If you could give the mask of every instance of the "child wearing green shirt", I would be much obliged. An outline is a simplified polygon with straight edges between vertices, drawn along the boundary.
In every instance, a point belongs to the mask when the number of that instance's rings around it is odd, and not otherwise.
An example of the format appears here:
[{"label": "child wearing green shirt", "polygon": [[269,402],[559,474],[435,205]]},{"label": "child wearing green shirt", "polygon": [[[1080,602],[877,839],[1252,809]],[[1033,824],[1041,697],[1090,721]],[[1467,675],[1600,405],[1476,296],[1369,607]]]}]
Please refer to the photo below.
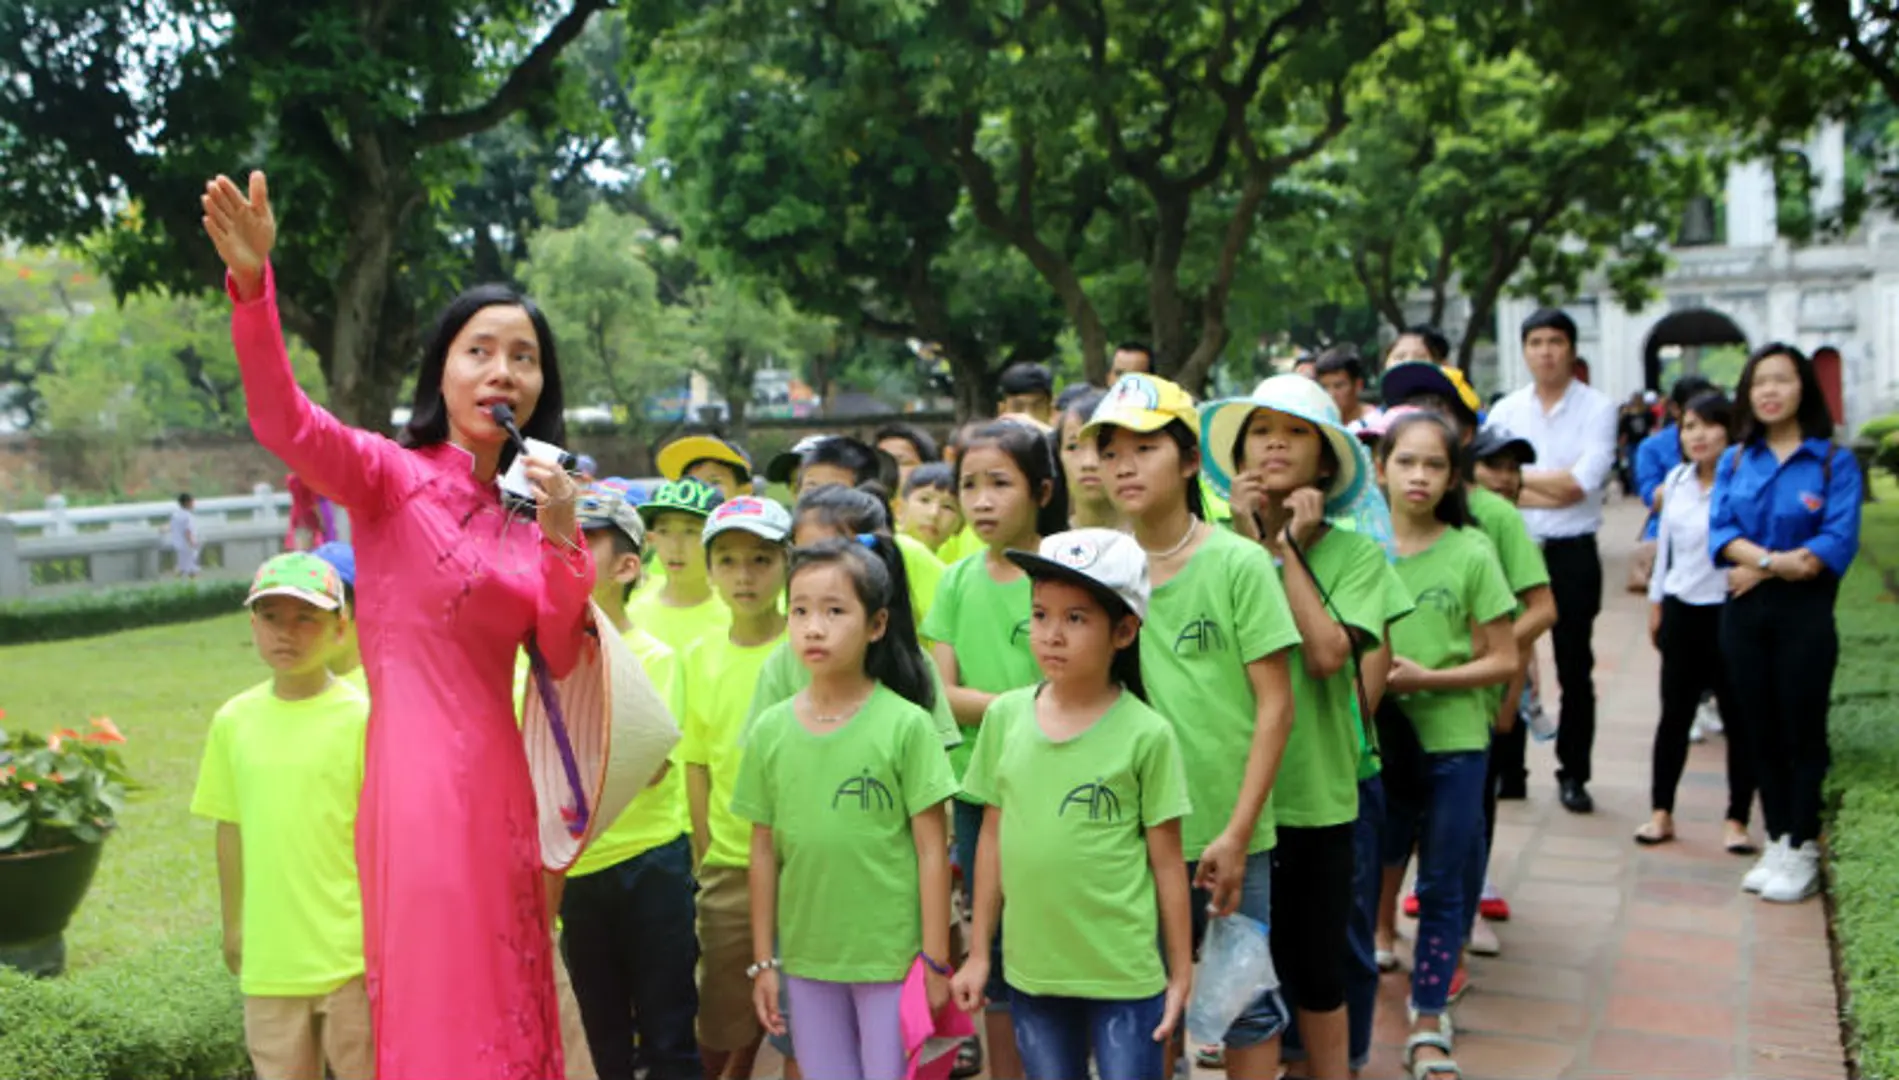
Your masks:
[{"label": "child wearing green shirt", "polygon": [[[1200,418],[1188,393],[1166,379],[1131,373],[1116,382],[1080,435],[1096,442],[1111,499],[1148,555],[1152,594],[1140,635],[1142,673],[1158,709],[1175,727],[1195,805],[1183,823],[1183,846],[1196,891],[1194,909],[1197,937],[1208,909],[1222,917],[1238,911],[1269,927],[1272,920],[1271,852],[1275,844],[1275,816],[1269,801],[1294,718],[1289,658],[1301,639],[1270,557],[1257,543],[1206,523],[1201,481]],[[1280,1037],[1288,1018],[1276,986],[1260,995],[1225,1034],[1227,1068],[1232,1075],[1271,1077],[1278,1070]]]},{"label": "child wearing green shirt", "polygon": [[368,698],[330,672],[327,661],[348,636],[341,579],[331,565],[305,552],[275,556],[258,569],[247,598],[255,647],[272,672],[272,679],[231,699],[212,717],[191,812],[218,822],[216,845],[225,960],[245,994],[245,1040],[257,1076],[322,1077],[326,1068],[339,1080],[367,1080],[374,1075],[374,1051],[364,973],[361,902],[354,843],[356,812],[363,778]]},{"label": "child wearing green shirt", "polygon": [[[969,432],[957,461],[957,485],[962,511],[987,548],[956,563],[944,576],[936,606],[925,619],[920,634],[929,641],[963,739],[950,755],[957,777],[967,769],[978,727],[990,703],[1001,693],[1035,684],[1039,676],[1029,644],[1030,581],[1005,554],[1012,550],[1035,550],[1044,535],[1065,529],[1065,495],[1047,436],[1027,421],[1005,418]],[[1010,1078],[1021,1075],[1008,1015],[1008,989],[997,969],[989,987],[990,1012],[984,1020],[992,1076]],[[956,863],[962,872],[965,902],[972,901],[976,846],[983,815],[980,805],[961,796],[953,804]]]},{"label": "child wearing green shirt", "polygon": [[704,637],[687,649],[682,666],[684,711],[678,757],[685,765],[693,844],[698,866],[698,933],[701,956],[698,1028],[702,1059],[710,1075],[748,1076],[761,1036],[745,971],[752,958],[752,913],[746,875],[751,858],[750,827],[730,808],[740,773],[742,731],[752,694],[764,663],[785,637],[786,618],[779,608],[786,580],[790,516],[783,507],[769,500],[744,495],[718,506],[704,524],[703,542],[713,584],[730,613],[729,630]]},{"label": "child wearing green shirt", "polygon": [[1395,724],[1408,724],[1422,753],[1405,765],[1417,772],[1392,792],[1395,805],[1403,792],[1413,805],[1394,808],[1387,831],[1408,849],[1414,818],[1417,833],[1420,916],[1411,982],[1412,1026],[1404,1049],[1407,1068],[1455,1077],[1451,1028],[1444,1018],[1456,989],[1456,972],[1481,891],[1484,857],[1482,809],[1492,709],[1486,688],[1507,682],[1518,668],[1510,619],[1516,605],[1490,544],[1471,524],[1458,469],[1458,438],[1451,424],[1434,412],[1395,409],[1379,450],[1379,478],[1391,507],[1398,573],[1416,599],[1416,610],[1391,630],[1393,658],[1386,703]]},{"label": "child wearing green shirt", "polygon": [[[702,1080],[702,1067],[694,1027],[698,1006],[694,891],[684,771],[669,762],[656,781],[637,794],[620,816],[598,835],[569,870],[560,903],[562,947],[594,1064],[602,1078],[634,1076],[636,1037],[640,1062],[654,1080]],[[685,712],[675,652],[627,618],[624,604],[641,579],[645,534],[642,519],[624,500],[624,482],[608,480],[591,485],[578,500],[576,517],[597,567],[593,600],[615,625],[663,701],[677,718]]]},{"label": "child wearing green shirt", "polygon": [[689,478],[663,484],[637,509],[664,576],[663,584],[635,592],[625,611],[632,624],[641,627],[679,654],[701,638],[721,632],[730,624],[730,609],[716,599],[709,575],[703,532],[708,516],[725,501],[716,488]]},{"label": "child wearing green shirt", "polygon": [[897,552],[886,542],[875,552],[854,539],[826,541],[797,551],[790,577],[789,636],[812,675],[809,687],[764,713],[746,743],[731,810],[750,821],[751,998],[759,1021],[775,1035],[787,1032],[778,976],[782,966],[789,1027],[805,1075],[842,1080],[904,1076],[908,1065],[900,1014],[904,981],[921,969],[932,1015],[948,1001],[949,882],[944,804],[957,787],[927,711],[934,694],[911,626],[893,606]]},{"label": "child wearing green shirt", "polygon": [[1271,936],[1275,967],[1299,1023],[1287,1032],[1288,1057],[1295,1042],[1313,1077],[1344,1076],[1353,1068],[1347,1012],[1348,922],[1354,908],[1355,836],[1359,814],[1360,747],[1367,742],[1358,705],[1358,654],[1383,648],[1387,625],[1411,611],[1410,595],[1394,573],[1382,545],[1367,535],[1330,527],[1327,517],[1346,517],[1370,482],[1371,462],[1358,440],[1339,422],[1336,406],[1320,385],[1300,375],[1283,375],[1262,381],[1250,397],[1202,406],[1202,449],[1215,490],[1230,491],[1237,530],[1260,541],[1276,562],[1301,641],[1290,664],[1295,718],[1271,801],[1278,831],[1272,869],[1277,880],[1298,885],[1274,891]]},{"label": "child wearing green shirt", "polygon": [[969,961],[953,980],[953,993],[967,1011],[980,1009],[991,973],[989,955],[999,915],[1010,927],[1002,959],[1027,1080],[1062,1080],[1089,1076],[1091,1051],[1100,1080],[1141,1080],[1165,1075],[1165,1047],[1181,1017],[1192,983],[1192,918],[1179,823],[1190,807],[1178,745],[1171,725],[1143,702],[1138,633],[1149,602],[1146,556],[1129,535],[1108,529],[1081,529],[1046,537],[1038,554],[1007,553],[1032,579],[1031,642],[1044,682],[997,696],[987,710],[965,782],[965,793],[985,806],[975,870],[974,939]]}]

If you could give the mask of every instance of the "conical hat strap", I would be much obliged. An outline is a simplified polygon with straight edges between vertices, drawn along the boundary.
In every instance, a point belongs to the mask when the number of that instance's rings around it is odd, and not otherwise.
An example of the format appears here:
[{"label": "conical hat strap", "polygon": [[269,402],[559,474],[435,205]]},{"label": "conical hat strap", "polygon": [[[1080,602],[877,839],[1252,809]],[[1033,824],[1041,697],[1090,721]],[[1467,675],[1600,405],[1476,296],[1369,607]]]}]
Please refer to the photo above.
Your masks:
[{"label": "conical hat strap", "polygon": [[548,715],[550,729],[560,756],[563,768],[574,796],[575,810],[565,823],[569,833],[576,838],[585,834],[590,815],[576,757],[572,745],[559,698],[550,669],[535,643],[530,640],[526,646],[535,686]]}]

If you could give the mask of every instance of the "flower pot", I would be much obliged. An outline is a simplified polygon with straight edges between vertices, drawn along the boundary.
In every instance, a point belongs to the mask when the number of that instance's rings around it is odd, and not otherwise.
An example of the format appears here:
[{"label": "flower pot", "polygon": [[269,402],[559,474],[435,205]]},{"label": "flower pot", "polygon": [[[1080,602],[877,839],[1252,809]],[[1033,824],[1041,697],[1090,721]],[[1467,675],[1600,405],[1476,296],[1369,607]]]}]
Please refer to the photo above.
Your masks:
[{"label": "flower pot", "polygon": [[100,858],[102,845],[81,843],[50,850],[0,855],[0,964],[39,976],[53,976],[63,972],[65,957],[63,933],[88,889]]}]

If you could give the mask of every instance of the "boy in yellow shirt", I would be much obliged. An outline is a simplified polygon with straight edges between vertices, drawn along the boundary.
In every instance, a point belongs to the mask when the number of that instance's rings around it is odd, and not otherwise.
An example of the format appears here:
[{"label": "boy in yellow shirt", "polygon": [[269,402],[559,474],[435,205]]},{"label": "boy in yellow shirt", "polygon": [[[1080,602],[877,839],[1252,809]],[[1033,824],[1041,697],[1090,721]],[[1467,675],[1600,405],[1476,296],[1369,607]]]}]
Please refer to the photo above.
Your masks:
[{"label": "boy in yellow shirt", "polygon": [[774,501],[747,496],[725,502],[710,515],[703,533],[711,577],[731,615],[728,632],[710,634],[686,649],[681,669],[686,695],[678,757],[685,763],[694,847],[699,862],[698,931],[702,955],[698,1031],[707,1076],[749,1077],[762,1033],[752,1002],[752,946],[748,876],[752,826],[730,810],[741,758],[740,737],[763,666],[785,636],[786,618],[779,603],[785,588],[792,521],[788,512]]},{"label": "boy in yellow shirt", "polygon": [[229,700],[212,718],[191,812],[216,821],[224,954],[244,993],[246,1041],[256,1075],[274,1080],[323,1080],[326,1066],[336,1080],[372,1080],[374,1061],[369,1005],[365,989],[360,895],[354,848],[354,828],[363,772],[368,705],[366,696],[334,675],[326,664],[348,635],[342,582],[331,565],[307,553],[288,553],[269,560],[259,569],[247,598],[256,648],[273,673],[270,680]]},{"label": "boy in yellow shirt", "polygon": [[[698,1008],[694,890],[684,771],[670,762],[658,780],[639,793],[620,816],[597,836],[569,871],[561,902],[562,946],[594,1064],[602,1080],[631,1080],[635,1074],[635,1042],[650,1080],[700,1080],[703,1073],[693,1025]],[[577,503],[577,519],[597,567],[593,599],[612,621],[675,718],[684,714],[675,651],[626,618],[624,603],[640,581],[645,532],[640,515],[624,501],[624,481],[604,480],[587,488]]]},{"label": "boy in yellow shirt", "polygon": [[716,488],[688,478],[662,484],[637,510],[664,577],[662,585],[638,590],[624,607],[627,618],[680,654],[705,635],[721,635],[731,620],[728,608],[716,598],[708,573],[703,531],[707,517],[725,500]]}]

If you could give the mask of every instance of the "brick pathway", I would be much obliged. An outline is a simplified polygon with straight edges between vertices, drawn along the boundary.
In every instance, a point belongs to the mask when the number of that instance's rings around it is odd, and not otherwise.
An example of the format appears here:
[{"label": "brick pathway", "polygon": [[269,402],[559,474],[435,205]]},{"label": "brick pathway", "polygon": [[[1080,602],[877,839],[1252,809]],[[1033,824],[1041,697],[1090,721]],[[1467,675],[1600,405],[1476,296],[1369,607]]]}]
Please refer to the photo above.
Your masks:
[{"label": "brick pathway", "polygon": [[[1604,533],[1605,609],[1596,626],[1599,729],[1593,758],[1595,815],[1571,816],[1555,800],[1553,745],[1532,744],[1530,800],[1502,805],[1491,878],[1513,904],[1513,920],[1498,926],[1503,956],[1473,961],[1473,990],[1456,1010],[1459,1061],[1468,1077],[1490,1080],[1552,1078],[1750,1078],[1840,1080],[1846,1076],[1823,905],[1819,898],[1795,906],[1767,905],[1738,891],[1739,879],[1751,861],[1724,853],[1719,826],[1725,806],[1724,749],[1718,737],[1693,748],[1676,807],[1678,841],[1652,849],[1633,844],[1630,833],[1648,814],[1649,755],[1657,711],[1658,659],[1646,635],[1646,601],[1620,588],[1640,517],[1636,503],[1612,506]],[[1366,1078],[1400,1077],[1405,981],[1403,974],[1386,975],[1380,1003],[1378,1051]],[[1542,667],[1553,697],[1554,669],[1546,649]]]}]

